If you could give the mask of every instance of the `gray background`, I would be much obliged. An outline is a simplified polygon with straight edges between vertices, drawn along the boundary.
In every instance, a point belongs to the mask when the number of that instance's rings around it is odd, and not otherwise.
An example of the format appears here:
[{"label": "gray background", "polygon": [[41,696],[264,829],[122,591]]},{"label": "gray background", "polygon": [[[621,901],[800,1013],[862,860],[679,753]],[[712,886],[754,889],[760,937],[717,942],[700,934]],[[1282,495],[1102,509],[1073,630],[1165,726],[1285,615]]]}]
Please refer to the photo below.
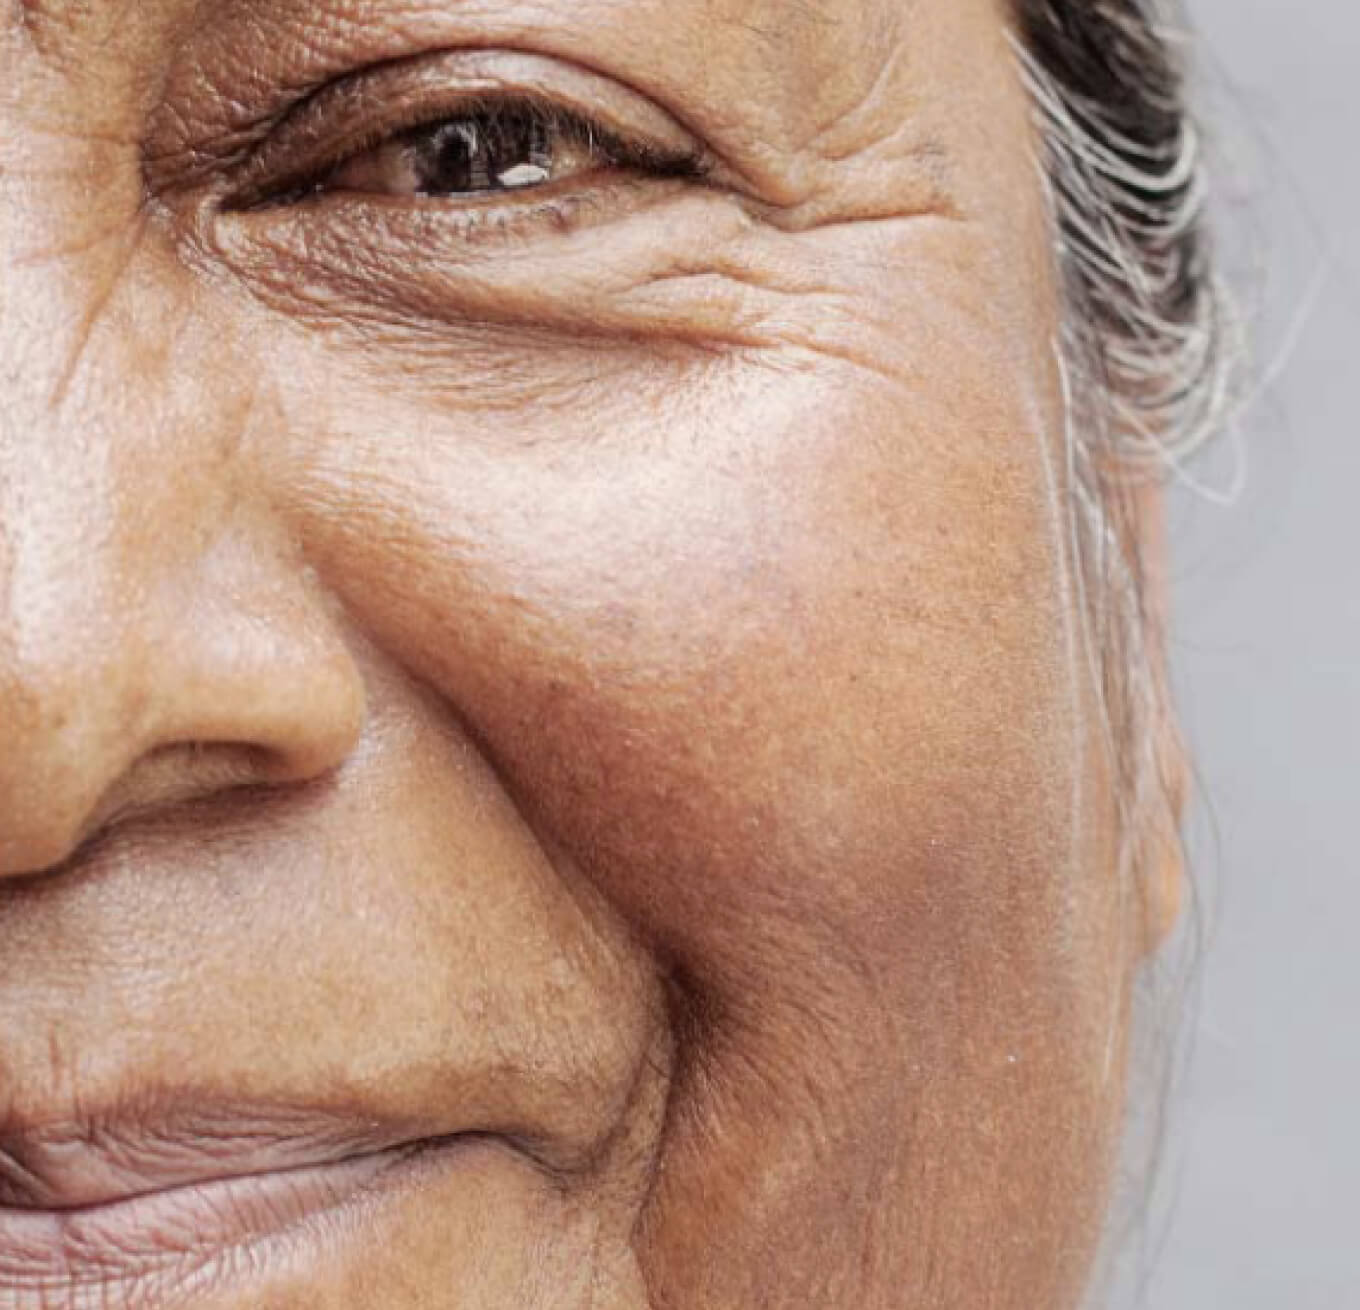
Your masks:
[{"label": "gray background", "polygon": [[[1141,1303],[1153,1310],[1360,1310],[1360,901],[1355,825],[1360,806],[1360,323],[1360,8],[1346,0],[1188,0],[1203,44],[1201,63],[1235,271],[1248,299],[1263,387],[1231,438],[1191,470],[1204,489],[1172,496],[1177,626],[1172,657],[1182,708],[1198,763],[1202,799],[1190,827],[1209,940],[1192,1027],[1191,1064],[1178,1092],[1155,1232],[1163,1243]],[[1233,483],[1244,454],[1247,481],[1231,506],[1214,503]]]}]

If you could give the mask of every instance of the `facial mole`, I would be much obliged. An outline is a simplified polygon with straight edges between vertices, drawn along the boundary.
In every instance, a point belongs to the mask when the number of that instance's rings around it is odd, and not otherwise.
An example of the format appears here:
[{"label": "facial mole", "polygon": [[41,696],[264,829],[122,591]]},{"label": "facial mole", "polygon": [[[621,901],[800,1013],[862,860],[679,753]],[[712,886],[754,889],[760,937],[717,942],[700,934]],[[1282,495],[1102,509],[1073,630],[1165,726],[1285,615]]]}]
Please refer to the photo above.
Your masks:
[{"label": "facial mole", "polygon": [[53,0],[16,0],[11,24],[19,29],[42,54],[43,52],[43,37],[50,29],[55,21],[52,11]]}]

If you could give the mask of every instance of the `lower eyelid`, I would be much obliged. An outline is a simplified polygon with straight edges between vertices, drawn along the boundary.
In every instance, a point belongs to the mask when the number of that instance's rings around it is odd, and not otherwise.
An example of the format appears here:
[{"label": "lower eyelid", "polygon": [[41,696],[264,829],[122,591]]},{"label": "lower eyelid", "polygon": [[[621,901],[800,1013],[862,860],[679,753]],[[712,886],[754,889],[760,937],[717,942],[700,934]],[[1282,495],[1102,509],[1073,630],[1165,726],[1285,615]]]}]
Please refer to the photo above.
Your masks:
[{"label": "lower eyelid", "polygon": [[[479,282],[494,275],[494,266],[504,258],[524,255],[544,260],[545,288],[558,258],[553,243],[592,237],[591,261],[608,260],[616,244],[604,234],[616,223],[629,225],[646,213],[666,213],[697,193],[691,184],[605,175],[594,186],[579,177],[518,192],[496,193],[452,203],[436,199],[347,193],[313,194],[288,205],[221,211],[207,215],[206,239],[210,256],[243,273],[256,267],[280,291],[289,265],[296,269],[299,286],[340,279],[346,297],[404,298],[403,287],[424,300],[423,284],[437,284],[456,296],[463,274]],[[563,256],[572,260],[587,248],[581,247]],[[630,236],[627,245],[636,251],[638,241]],[[597,239],[609,244],[595,250]]]},{"label": "lower eyelid", "polygon": [[421,268],[434,258],[441,268],[455,269],[466,260],[471,268],[509,253],[534,249],[540,239],[550,241],[610,225],[690,188],[687,184],[604,173],[594,182],[589,173],[517,191],[501,191],[455,199],[337,190],[330,192],[312,190],[288,202],[219,211],[214,225],[228,241],[212,241],[224,254],[229,246],[249,260],[253,250],[272,250],[301,267],[352,269],[358,260],[366,270],[392,266],[405,279],[418,280]]},{"label": "lower eyelid", "polygon": [[544,203],[519,205],[511,222],[500,205],[478,211],[337,197],[322,199],[311,216],[299,209],[222,216],[205,253],[268,311],[324,338],[352,339],[366,350],[376,343],[392,351],[419,350],[423,359],[456,363],[448,354],[451,340],[508,343],[521,350],[527,334],[550,345],[600,340],[633,347],[649,341],[709,348],[758,345],[751,292],[724,280],[722,251],[744,268],[753,228],[738,195],[680,184],[658,188],[620,180],[594,193],[569,193]]}]

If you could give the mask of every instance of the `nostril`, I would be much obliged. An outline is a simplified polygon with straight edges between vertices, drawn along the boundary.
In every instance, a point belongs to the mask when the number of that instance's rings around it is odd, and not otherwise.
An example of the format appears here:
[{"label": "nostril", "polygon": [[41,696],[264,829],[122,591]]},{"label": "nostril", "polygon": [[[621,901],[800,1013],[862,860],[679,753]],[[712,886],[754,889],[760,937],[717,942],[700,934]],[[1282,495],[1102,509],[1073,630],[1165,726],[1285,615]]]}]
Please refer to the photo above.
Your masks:
[{"label": "nostril", "polygon": [[297,773],[279,753],[256,745],[225,742],[191,742],[160,746],[147,754],[117,780],[99,801],[85,829],[88,837],[141,816],[182,808],[216,797],[263,789],[277,791],[295,787],[322,775]]},{"label": "nostril", "polygon": [[239,524],[204,545],[195,541],[147,545],[138,537],[108,546],[113,557],[78,573],[67,558],[41,553],[38,538],[26,542],[28,593],[0,611],[0,876],[24,876],[65,865],[78,847],[130,813],[176,807],[249,787],[290,790],[333,773],[356,748],[365,727],[365,682],[357,660],[361,645],[285,543],[276,542],[265,527]]},{"label": "nostril", "polygon": [[27,680],[27,694],[0,698],[0,716],[7,721],[0,737],[0,878],[27,877],[64,868],[76,851],[109,827],[152,812],[176,809],[247,789],[290,792],[333,774],[353,753],[362,735],[365,716],[364,680],[342,645],[330,652],[302,642],[284,658],[218,661],[188,653],[149,674],[133,669],[121,682],[101,678],[74,690],[52,674],[42,684],[48,695],[36,696],[37,678]]},{"label": "nostril", "polygon": [[112,786],[88,805],[68,803],[68,813],[56,814],[49,804],[38,803],[30,810],[35,818],[31,832],[16,824],[0,832],[0,877],[16,879],[58,875],[76,863],[92,847],[128,825],[218,799],[237,797],[244,792],[282,794],[322,779],[325,773],[301,771],[296,760],[258,745],[226,742],[187,742],[156,747],[118,775]]}]

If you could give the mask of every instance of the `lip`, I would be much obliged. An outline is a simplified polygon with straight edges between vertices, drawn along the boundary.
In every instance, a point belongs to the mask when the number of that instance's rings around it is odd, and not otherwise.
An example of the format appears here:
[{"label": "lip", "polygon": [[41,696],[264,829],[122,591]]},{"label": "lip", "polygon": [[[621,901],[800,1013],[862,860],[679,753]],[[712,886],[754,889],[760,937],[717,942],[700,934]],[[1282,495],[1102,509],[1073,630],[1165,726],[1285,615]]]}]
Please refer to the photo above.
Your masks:
[{"label": "lip", "polygon": [[222,1114],[126,1124],[0,1136],[0,1308],[12,1310],[158,1305],[173,1302],[188,1288],[235,1280],[269,1265],[269,1258],[312,1248],[343,1226],[438,1173],[503,1166],[508,1152],[532,1164],[535,1156],[508,1136],[478,1130],[412,1137],[410,1125],[338,1120],[327,1113],[310,1119],[289,1110],[271,1117],[253,1110],[233,1137]]}]

